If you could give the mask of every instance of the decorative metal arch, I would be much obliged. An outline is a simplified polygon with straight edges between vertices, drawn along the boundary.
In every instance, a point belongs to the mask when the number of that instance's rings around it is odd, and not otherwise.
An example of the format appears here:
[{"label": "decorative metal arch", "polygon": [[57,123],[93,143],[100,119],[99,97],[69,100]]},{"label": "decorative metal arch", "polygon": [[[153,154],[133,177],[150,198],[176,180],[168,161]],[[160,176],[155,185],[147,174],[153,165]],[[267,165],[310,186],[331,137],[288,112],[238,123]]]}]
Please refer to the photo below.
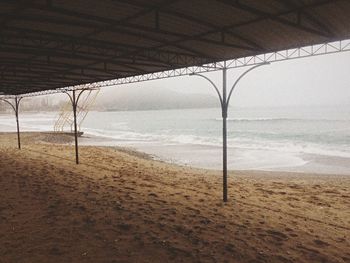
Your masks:
[{"label": "decorative metal arch", "polygon": [[3,98],[0,97],[0,101],[3,101],[11,106],[15,113],[16,120],[17,132],[18,149],[21,149],[20,131],[19,126],[19,105],[23,97],[14,96],[14,102],[9,101],[9,99]]}]

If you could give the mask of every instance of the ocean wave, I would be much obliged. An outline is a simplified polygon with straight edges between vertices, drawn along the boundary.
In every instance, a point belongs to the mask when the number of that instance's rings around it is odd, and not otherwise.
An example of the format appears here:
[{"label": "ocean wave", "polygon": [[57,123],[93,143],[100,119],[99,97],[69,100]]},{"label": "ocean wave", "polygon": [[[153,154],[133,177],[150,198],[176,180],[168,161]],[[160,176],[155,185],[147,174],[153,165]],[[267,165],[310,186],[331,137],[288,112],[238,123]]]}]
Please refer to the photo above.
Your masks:
[{"label": "ocean wave", "polygon": [[342,149],[338,148],[336,149],[325,145],[319,144],[307,143],[309,144],[294,142],[270,142],[266,143],[258,142],[253,142],[249,143],[236,143],[236,147],[247,150],[253,150],[274,152],[291,153],[299,155],[308,154],[330,156],[335,157],[339,157],[350,158],[350,153],[345,147]]},{"label": "ocean wave", "polygon": [[[303,154],[315,154],[340,157],[350,157],[349,124],[350,120],[332,120],[322,119],[322,114],[320,119],[280,118],[230,118],[229,121],[238,122],[281,122],[281,125],[265,125],[258,123],[255,125],[231,125],[233,128],[228,130],[228,148],[244,152],[264,152],[268,155],[271,154],[288,153],[300,156]],[[114,119],[115,117],[97,122],[86,122],[82,130],[87,134],[100,137],[108,138],[118,143],[135,144],[135,145],[144,143],[162,145],[165,147],[168,145],[180,145],[213,147],[222,148],[221,126],[217,123],[212,123],[213,117],[204,116],[200,123],[196,126],[188,121],[181,123],[182,119],[169,127],[169,121],[160,124],[152,120],[141,125],[130,125],[131,121],[120,118],[117,123]],[[21,131],[43,131],[52,130],[55,117],[53,113],[43,114],[25,114],[21,115],[20,122]],[[0,130],[5,131],[16,130],[16,123],[13,115],[1,116]],[[316,121],[322,121],[329,122],[324,125],[312,125],[297,124],[297,129],[288,122],[296,122],[297,121],[309,122]],[[334,121],[345,121],[345,123],[334,124]],[[222,121],[221,118],[217,118],[216,121]],[[108,125],[104,124],[108,121]]]},{"label": "ocean wave", "polygon": [[[334,147],[324,144],[312,143],[296,141],[278,140],[272,141],[259,138],[233,137],[235,138],[228,138],[228,147],[233,148],[252,151],[261,151],[300,154],[315,154],[350,158],[350,153],[347,149],[349,145],[344,145],[344,147]],[[86,133],[89,134],[126,142],[136,143],[155,143],[163,145],[196,145],[210,147],[222,147],[222,137],[209,137],[186,134],[160,134],[142,133],[126,131],[118,131],[120,132],[94,129],[85,129]]]},{"label": "ocean wave", "polygon": [[[350,122],[350,119],[312,119],[292,118],[227,118],[227,121],[231,122],[281,122],[285,121],[294,122]],[[215,121],[222,121],[222,118],[215,118]]]}]

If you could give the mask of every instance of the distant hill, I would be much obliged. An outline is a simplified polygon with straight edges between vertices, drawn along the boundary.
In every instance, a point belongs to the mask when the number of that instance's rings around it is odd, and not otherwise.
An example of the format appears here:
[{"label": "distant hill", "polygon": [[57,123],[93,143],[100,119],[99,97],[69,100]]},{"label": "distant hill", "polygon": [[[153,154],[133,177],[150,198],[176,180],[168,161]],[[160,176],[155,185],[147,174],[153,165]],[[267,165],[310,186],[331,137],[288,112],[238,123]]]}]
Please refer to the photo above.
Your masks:
[{"label": "distant hill", "polygon": [[143,110],[173,109],[192,108],[204,108],[219,107],[219,99],[213,96],[202,94],[186,94],[162,88],[132,88],[128,90],[117,89],[112,93],[101,94],[101,96],[96,103],[96,109],[102,110],[113,111]]}]

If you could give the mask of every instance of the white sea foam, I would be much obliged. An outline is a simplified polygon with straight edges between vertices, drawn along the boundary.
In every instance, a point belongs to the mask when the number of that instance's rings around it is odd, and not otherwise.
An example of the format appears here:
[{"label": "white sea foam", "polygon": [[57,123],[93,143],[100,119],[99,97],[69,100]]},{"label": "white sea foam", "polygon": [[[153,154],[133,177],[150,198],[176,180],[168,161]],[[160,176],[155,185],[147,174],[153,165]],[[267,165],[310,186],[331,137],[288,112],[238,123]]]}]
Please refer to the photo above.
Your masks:
[{"label": "white sea foam", "polygon": [[[297,114],[293,112],[285,116],[281,116],[272,111],[262,117],[260,110],[252,113],[243,112],[235,118],[229,119],[232,123],[228,127],[228,149],[235,157],[233,167],[244,169],[264,169],[278,167],[300,166],[306,163],[303,156],[307,154],[350,158],[350,131],[348,114],[332,116],[317,112],[316,118],[309,114],[304,119],[302,113]],[[130,145],[136,148],[148,150],[152,144],[164,150],[157,149],[161,157],[174,159],[181,163],[186,163],[192,165],[202,162],[201,166],[212,164],[209,159],[215,159],[219,165],[222,158],[214,156],[221,156],[222,142],[220,118],[217,118],[217,111],[204,110],[182,110],[147,112],[91,112],[82,128],[85,134],[114,140],[113,145],[119,144]],[[57,113],[26,113],[20,115],[20,125],[22,131],[43,131],[52,130],[54,122],[57,117]],[[13,131],[17,128],[14,116],[10,115],[0,115],[0,131]],[[192,151],[196,151],[195,156]]]},{"label": "white sea foam", "polygon": [[[236,122],[350,122],[350,119],[313,119],[291,118],[227,118],[227,121]],[[215,121],[221,121],[222,123],[222,118],[214,118]]]},{"label": "white sea foam", "polygon": [[[228,143],[228,147],[249,150],[253,150],[290,153],[293,154],[314,154],[344,157],[350,158],[350,153],[347,148],[347,145],[335,147],[313,143],[294,142],[296,141],[261,140],[260,138],[247,138],[235,137],[233,138],[229,138]],[[109,131],[89,128],[85,130],[87,134],[123,141],[144,142],[152,142],[167,145],[200,145],[212,147],[221,147],[222,143],[222,139],[219,137],[209,137],[184,134],[179,134],[175,135],[166,133],[162,134],[140,133],[127,131]]]}]

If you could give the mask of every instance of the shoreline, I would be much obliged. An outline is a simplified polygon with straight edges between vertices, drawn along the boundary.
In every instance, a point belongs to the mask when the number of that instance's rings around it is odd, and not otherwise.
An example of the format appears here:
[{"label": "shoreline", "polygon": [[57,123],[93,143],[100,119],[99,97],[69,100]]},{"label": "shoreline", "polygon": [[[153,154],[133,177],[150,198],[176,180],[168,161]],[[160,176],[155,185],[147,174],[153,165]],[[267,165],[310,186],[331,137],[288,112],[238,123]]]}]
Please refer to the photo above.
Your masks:
[{"label": "shoreline", "polygon": [[[79,137],[79,147],[92,146],[110,148],[136,156],[147,159],[185,168],[208,171],[220,172],[222,171],[221,167],[222,163],[221,156],[217,158],[219,163],[218,167],[213,168],[200,165],[195,165],[182,162],[173,158],[167,158],[163,152],[159,153],[160,152],[153,149],[156,148],[166,149],[164,145],[157,146],[153,143],[146,143],[146,146],[141,147],[136,143],[126,143],[122,141],[102,136],[98,136],[87,133],[85,133]],[[242,172],[288,174],[315,174],[327,176],[337,175],[340,176],[350,176],[350,158],[333,156],[329,156],[317,154],[304,154],[305,164],[294,166],[286,165],[282,167],[278,166],[274,168],[266,169],[262,168],[258,169],[229,169],[229,173],[236,172]],[[56,143],[64,145],[74,144],[74,134],[68,134],[57,133],[50,131],[26,131],[20,133],[24,135],[29,134],[32,134],[46,135],[52,138],[40,138],[44,141],[48,143]],[[175,147],[179,150],[173,151],[182,156],[181,150],[185,151],[195,151],[197,149],[211,150],[218,147],[209,147],[201,145],[191,145],[189,148],[183,145],[174,145],[167,148]],[[0,136],[2,134],[17,134],[14,132],[0,132]],[[219,148],[219,154],[221,154],[221,148]],[[62,138],[55,141],[55,138]],[[169,151],[164,152],[169,155]],[[341,169],[343,166],[344,170]],[[321,171],[320,169],[325,169]]]},{"label": "shoreline", "polygon": [[[179,163],[173,160],[168,160],[151,153],[140,150],[133,146],[115,145],[100,145],[101,140],[104,142],[110,142],[111,140],[102,136],[97,136],[84,133],[83,136],[79,137],[79,148],[94,147],[101,149],[111,149],[115,151],[127,154],[131,156],[143,159],[147,161],[151,161],[181,169],[186,169],[199,172],[217,174],[221,175],[223,169],[213,169],[202,167],[198,167]],[[234,175],[239,176],[242,174],[251,174],[255,176],[264,176],[268,175],[272,178],[282,178],[285,176],[296,178],[301,176],[314,177],[321,177],[325,178],[329,177],[346,178],[346,179],[350,178],[350,173],[326,173],[324,172],[320,173],[313,171],[308,172],[295,170],[278,170],[280,169],[273,170],[251,169],[228,169],[228,175],[236,174]],[[33,137],[35,139],[30,144],[34,143],[34,144],[38,143],[68,146],[74,146],[74,134],[62,133],[57,133],[49,131],[29,131],[27,132],[20,132],[25,136],[40,135]],[[5,135],[16,135],[16,132],[0,132],[0,136]],[[120,141],[113,140],[114,144]],[[16,148],[16,142],[12,146]],[[74,148],[72,148],[72,155],[74,152]],[[98,144],[92,144],[97,141]]]},{"label": "shoreline", "polygon": [[[163,145],[152,142],[148,143],[128,142],[118,140],[107,137],[92,135],[88,133],[85,133],[79,145],[94,146],[120,147],[125,148],[152,156],[156,160],[187,167],[212,170],[221,170],[222,162],[221,154],[222,149],[216,146],[198,145],[194,144],[188,145]],[[287,163],[284,165],[271,166],[266,168],[263,167],[230,169],[230,167],[235,167],[234,164],[229,165],[229,170],[238,171],[252,171],[275,172],[288,172],[307,173],[330,174],[340,174],[350,176],[350,158],[345,157],[331,156],[319,154],[302,154],[303,159],[299,165],[291,165]],[[231,150],[244,152],[244,149],[229,149],[229,156],[235,156],[235,153]],[[199,152],[199,161],[191,157],[195,151]],[[191,158],[189,162],[184,160],[186,157]],[[213,158],[217,158],[215,162],[211,163]],[[259,161],[251,159],[252,162]],[[122,146],[115,146],[119,144]]]},{"label": "shoreline", "polygon": [[[331,124],[332,116],[330,113],[329,121],[324,123],[322,118],[328,115],[323,115],[320,119],[318,111],[311,114],[316,122],[309,123],[308,117],[302,118],[302,123],[296,122],[284,123],[283,116],[289,113],[297,119],[302,111],[295,113],[286,109],[285,113],[277,114],[270,112],[259,111],[237,112],[237,120],[231,128],[228,143],[228,170],[237,170],[288,171],[310,173],[343,174],[350,175],[350,155],[346,133],[345,119],[338,117],[341,123]],[[169,116],[177,120],[179,127],[173,126],[164,111],[157,112],[157,118],[153,118],[153,114],[146,113],[137,115],[128,112],[106,114],[93,111],[86,120],[83,131],[88,134],[79,141],[80,145],[115,146],[130,147],[144,153],[150,154],[163,161],[188,166],[215,170],[222,169],[222,148],[220,140],[220,128],[213,112],[208,109],[204,111],[176,111]],[[28,130],[47,131],[53,124],[56,118],[50,113],[41,113],[36,115],[30,114],[21,118],[21,129]],[[9,116],[4,119],[0,128],[7,132],[16,130],[13,116]],[[139,118],[147,120],[146,126],[141,125]],[[177,117],[183,113],[190,114],[186,117]],[[325,132],[322,126],[328,127]],[[197,131],[194,126],[200,127]]]}]

